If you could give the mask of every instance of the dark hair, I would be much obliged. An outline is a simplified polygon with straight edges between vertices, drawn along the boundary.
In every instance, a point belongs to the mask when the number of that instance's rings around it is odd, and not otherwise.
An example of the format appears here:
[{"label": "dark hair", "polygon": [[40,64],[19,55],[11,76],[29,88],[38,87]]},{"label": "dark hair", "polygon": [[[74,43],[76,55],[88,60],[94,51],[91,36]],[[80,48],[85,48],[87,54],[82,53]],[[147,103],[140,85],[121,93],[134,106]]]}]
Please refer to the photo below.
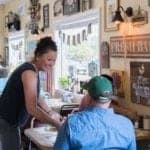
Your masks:
[{"label": "dark hair", "polygon": [[56,44],[52,39],[51,37],[47,36],[48,37],[41,38],[38,42],[36,46],[36,48],[34,52],[35,57],[36,56],[39,55],[43,55],[43,54],[48,52],[49,50],[56,51],[57,53],[57,48]]}]

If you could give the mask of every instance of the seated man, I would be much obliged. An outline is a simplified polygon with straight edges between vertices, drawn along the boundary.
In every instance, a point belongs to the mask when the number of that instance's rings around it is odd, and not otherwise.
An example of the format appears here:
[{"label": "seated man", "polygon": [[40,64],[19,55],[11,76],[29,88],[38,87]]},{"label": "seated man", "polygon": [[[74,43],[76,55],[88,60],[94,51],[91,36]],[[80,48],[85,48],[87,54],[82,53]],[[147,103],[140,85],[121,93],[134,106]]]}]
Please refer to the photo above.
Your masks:
[{"label": "seated man", "polygon": [[88,92],[85,96],[86,102],[88,103],[88,107],[86,107],[81,111],[69,116],[68,118],[61,127],[58,133],[56,141],[54,146],[54,150],[67,150],[71,149],[78,150],[80,149],[85,150],[98,150],[111,149],[116,150],[121,149],[132,150],[136,150],[136,146],[134,128],[132,122],[127,118],[123,116],[114,113],[112,108],[108,108],[111,102],[111,98],[113,91],[112,84],[106,77],[100,76],[96,76],[91,79],[85,86]]},{"label": "seated man", "polygon": [[[111,99],[112,99],[111,102],[110,107],[111,107],[113,108],[115,113],[123,115],[127,117],[133,122],[137,121],[138,119],[139,121],[139,118],[136,112],[137,111],[132,110],[128,108],[126,108],[122,106],[120,106],[117,100],[118,98],[116,96],[112,96]],[[87,101],[86,103],[87,99],[83,98],[80,104],[79,110],[81,110],[88,106],[88,102]],[[112,84],[113,86],[113,78],[110,76],[106,74],[102,74],[101,76],[106,77]]]}]

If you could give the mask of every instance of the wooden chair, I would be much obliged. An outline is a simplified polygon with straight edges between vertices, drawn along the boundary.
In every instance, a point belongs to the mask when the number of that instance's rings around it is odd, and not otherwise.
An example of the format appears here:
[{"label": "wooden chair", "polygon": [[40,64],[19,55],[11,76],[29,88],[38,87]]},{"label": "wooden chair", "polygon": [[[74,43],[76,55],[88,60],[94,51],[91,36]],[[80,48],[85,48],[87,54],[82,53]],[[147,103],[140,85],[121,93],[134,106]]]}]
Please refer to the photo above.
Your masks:
[{"label": "wooden chair", "polygon": [[61,106],[60,115],[65,116],[69,116],[67,115],[78,111],[79,109],[79,104],[69,104]]}]

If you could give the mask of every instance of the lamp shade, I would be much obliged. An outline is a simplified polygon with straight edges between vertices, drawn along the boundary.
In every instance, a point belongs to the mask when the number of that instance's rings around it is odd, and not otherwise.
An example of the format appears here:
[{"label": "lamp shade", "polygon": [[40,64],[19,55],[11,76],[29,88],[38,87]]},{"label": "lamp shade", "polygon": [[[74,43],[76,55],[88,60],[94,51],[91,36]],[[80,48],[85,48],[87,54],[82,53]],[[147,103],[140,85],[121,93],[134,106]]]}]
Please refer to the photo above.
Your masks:
[{"label": "lamp shade", "polygon": [[121,22],[124,22],[124,20],[121,15],[121,13],[118,9],[116,12],[115,10],[115,15],[112,20],[112,22],[119,22],[117,23]]}]

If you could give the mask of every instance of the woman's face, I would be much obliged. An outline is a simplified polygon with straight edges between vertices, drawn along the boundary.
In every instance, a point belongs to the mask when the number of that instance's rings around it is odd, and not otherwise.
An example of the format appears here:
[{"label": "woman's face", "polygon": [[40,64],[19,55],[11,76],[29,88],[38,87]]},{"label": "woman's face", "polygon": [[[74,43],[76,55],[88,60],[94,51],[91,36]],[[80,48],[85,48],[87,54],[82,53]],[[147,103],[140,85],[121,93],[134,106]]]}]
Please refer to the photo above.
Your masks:
[{"label": "woman's face", "polygon": [[57,52],[53,51],[49,50],[51,51],[49,51],[46,53],[37,57],[37,66],[38,70],[45,71],[46,71],[46,72],[50,70],[52,66],[53,67],[55,64],[55,63],[57,56]]}]

